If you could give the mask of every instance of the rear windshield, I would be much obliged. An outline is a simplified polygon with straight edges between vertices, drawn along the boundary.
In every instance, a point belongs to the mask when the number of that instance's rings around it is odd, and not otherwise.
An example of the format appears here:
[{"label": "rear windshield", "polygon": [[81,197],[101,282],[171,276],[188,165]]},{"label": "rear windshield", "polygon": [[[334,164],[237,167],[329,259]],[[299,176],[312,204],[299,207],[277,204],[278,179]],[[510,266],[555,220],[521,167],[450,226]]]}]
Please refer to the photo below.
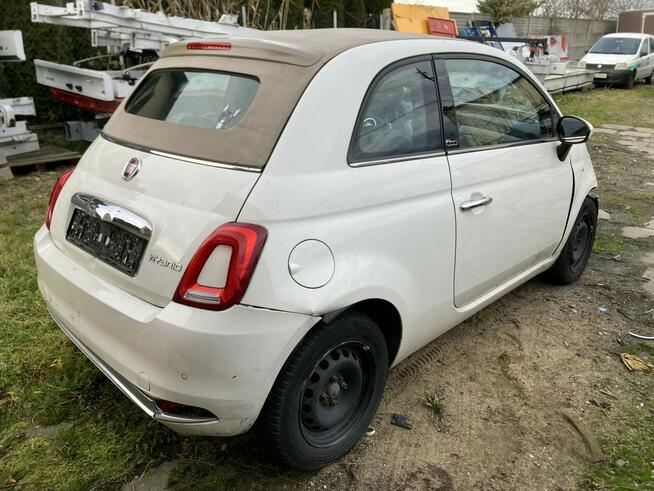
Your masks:
[{"label": "rear windshield", "polygon": [[641,40],[642,39],[636,38],[605,37],[598,40],[596,44],[591,48],[590,53],[601,54],[635,54],[640,46]]},{"label": "rear windshield", "polygon": [[259,81],[253,77],[224,72],[183,69],[160,69],[150,73],[129,98],[125,107],[126,112],[143,117],[192,127],[218,129],[227,129],[236,126],[252,103],[259,86]]}]

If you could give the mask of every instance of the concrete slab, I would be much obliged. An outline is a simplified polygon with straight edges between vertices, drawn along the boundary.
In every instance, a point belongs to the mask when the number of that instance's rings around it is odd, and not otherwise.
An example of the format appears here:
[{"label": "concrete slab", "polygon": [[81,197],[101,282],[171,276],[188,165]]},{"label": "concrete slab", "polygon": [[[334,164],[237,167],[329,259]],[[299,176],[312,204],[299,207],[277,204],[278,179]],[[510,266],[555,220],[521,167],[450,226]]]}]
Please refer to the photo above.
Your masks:
[{"label": "concrete slab", "polygon": [[625,137],[632,137],[637,138],[648,139],[654,137],[654,135],[649,133],[644,133],[633,131],[621,131],[618,135]]},{"label": "concrete slab", "polygon": [[121,491],[158,491],[167,489],[168,481],[171,473],[178,463],[177,460],[163,462],[157,467],[147,472],[141,477],[127,483],[122,486]]},{"label": "concrete slab", "polygon": [[3,167],[1,168],[0,169],[0,182],[6,181],[10,180],[14,178],[13,174],[10,168],[8,167]]},{"label": "concrete slab", "polygon": [[615,134],[619,131],[613,129],[603,128],[599,127],[601,128],[595,128],[594,131],[595,133],[604,134]]},{"label": "concrete slab", "polygon": [[598,212],[598,218],[601,220],[607,220],[607,221],[611,219],[611,214],[601,209]]},{"label": "concrete slab", "polygon": [[601,127],[605,128],[623,131],[632,129],[634,127],[632,126],[623,125],[615,124],[605,124]]},{"label": "concrete slab", "polygon": [[647,292],[654,297],[654,268],[649,268],[643,273],[642,278],[648,280],[643,283],[643,289]]},{"label": "concrete slab", "polygon": [[634,130],[640,132],[650,133],[654,134],[654,128],[635,127],[634,126]]},{"label": "concrete slab", "polygon": [[634,239],[645,238],[649,237],[654,236],[654,229],[645,228],[641,227],[624,227],[622,231],[623,236]]},{"label": "concrete slab", "polygon": [[644,225],[646,228],[650,229],[654,229],[654,219],[652,219]]},{"label": "concrete slab", "polygon": [[645,254],[641,257],[642,260],[645,264],[654,266],[654,250],[653,252],[649,252]]}]

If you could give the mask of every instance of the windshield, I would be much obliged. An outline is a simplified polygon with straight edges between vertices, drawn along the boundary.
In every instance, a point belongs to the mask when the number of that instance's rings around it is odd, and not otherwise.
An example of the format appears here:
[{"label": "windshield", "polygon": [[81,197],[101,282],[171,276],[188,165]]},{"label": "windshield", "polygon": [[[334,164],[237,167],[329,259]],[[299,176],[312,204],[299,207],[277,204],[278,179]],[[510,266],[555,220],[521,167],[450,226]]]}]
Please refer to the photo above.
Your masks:
[{"label": "windshield", "polygon": [[219,129],[226,129],[234,127],[247,111],[258,89],[259,83],[255,78],[242,75],[202,70],[174,69],[165,69],[152,72],[138,87],[127,103],[125,109],[128,113],[152,119],[170,122],[193,127]]},{"label": "windshield", "polygon": [[590,53],[601,54],[635,54],[637,51],[641,43],[641,39],[637,38],[604,37],[597,41],[597,43],[591,48]]}]

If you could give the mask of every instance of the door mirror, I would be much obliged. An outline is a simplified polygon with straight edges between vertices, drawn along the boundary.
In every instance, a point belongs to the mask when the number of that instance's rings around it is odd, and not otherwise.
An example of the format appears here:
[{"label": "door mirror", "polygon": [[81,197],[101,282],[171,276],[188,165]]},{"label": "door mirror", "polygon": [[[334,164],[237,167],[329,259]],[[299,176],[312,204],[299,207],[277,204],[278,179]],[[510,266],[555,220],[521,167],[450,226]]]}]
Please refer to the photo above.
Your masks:
[{"label": "door mirror", "polygon": [[557,129],[557,135],[561,143],[557,148],[557,153],[560,160],[563,161],[566,159],[573,144],[586,143],[592,132],[592,126],[587,122],[580,118],[572,116],[564,116],[558,120]]}]

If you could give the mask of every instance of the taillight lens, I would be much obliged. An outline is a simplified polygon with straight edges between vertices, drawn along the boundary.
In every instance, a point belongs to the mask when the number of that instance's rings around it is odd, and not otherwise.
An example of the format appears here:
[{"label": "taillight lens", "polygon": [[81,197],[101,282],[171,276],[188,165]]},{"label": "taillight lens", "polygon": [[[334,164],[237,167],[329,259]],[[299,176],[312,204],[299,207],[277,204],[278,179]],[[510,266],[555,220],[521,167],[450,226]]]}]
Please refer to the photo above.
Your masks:
[{"label": "taillight lens", "polygon": [[[190,262],[175,293],[173,300],[179,303],[210,310],[224,310],[238,303],[242,298],[247,288],[267,237],[267,232],[265,228],[258,225],[242,223],[228,223],[215,230],[202,244]],[[199,284],[199,278],[209,258],[218,246],[227,246],[231,248],[231,256],[224,286]]]},{"label": "taillight lens", "polygon": [[46,227],[50,230],[50,226],[55,206],[60,193],[65,184],[72,174],[75,168],[73,167],[64,172],[58,179],[55,184],[52,191],[49,199],[45,222]]}]

